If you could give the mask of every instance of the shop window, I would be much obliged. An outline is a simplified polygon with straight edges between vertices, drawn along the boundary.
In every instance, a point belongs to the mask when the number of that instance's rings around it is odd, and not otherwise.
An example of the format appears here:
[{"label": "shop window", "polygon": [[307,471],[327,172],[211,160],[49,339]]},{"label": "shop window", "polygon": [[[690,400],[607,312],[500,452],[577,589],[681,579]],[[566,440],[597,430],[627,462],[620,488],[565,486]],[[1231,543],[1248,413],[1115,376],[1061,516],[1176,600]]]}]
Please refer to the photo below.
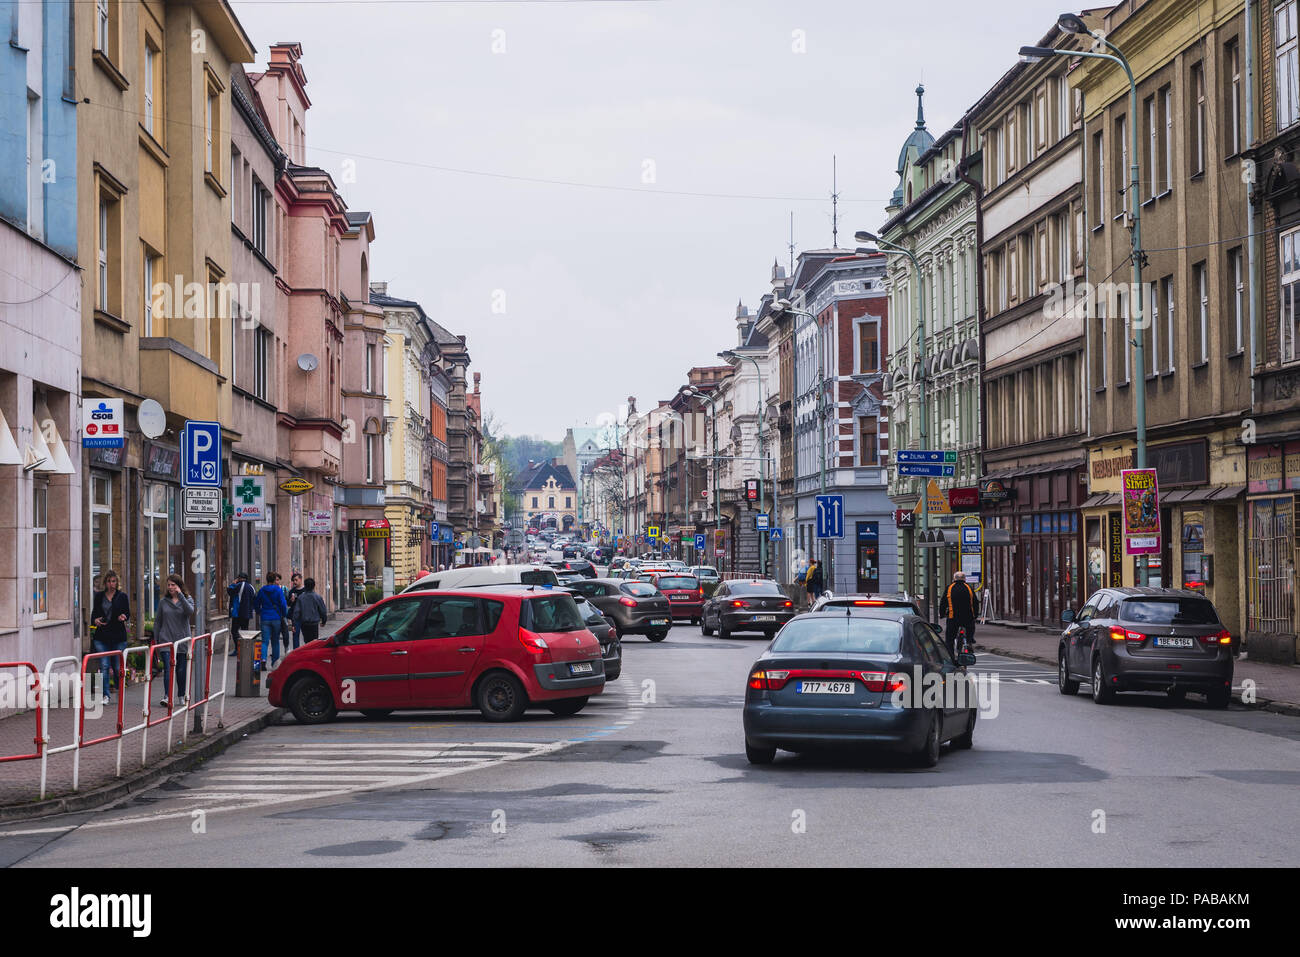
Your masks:
[{"label": "shop window", "polygon": [[49,607],[48,568],[48,485],[43,481],[35,481],[33,485],[32,535],[33,541],[33,571],[32,576],[33,620],[43,620],[48,617]]},{"label": "shop window", "polygon": [[91,576],[96,588],[100,587],[98,579],[102,572],[113,565],[112,556],[112,476],[107,474],[91,474]]}]

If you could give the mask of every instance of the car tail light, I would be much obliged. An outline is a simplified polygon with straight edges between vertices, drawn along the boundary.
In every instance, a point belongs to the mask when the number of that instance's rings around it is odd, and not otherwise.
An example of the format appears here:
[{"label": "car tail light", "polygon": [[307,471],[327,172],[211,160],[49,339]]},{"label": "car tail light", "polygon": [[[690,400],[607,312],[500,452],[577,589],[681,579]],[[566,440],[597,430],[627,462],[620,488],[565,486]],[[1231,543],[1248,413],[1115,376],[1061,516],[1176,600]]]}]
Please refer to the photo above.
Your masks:
[{"label": "car tail light", "polygon": [[1215,634],[1202,636],[1201,635],[1200,640],[1203,644],[1210,645],[1230,645],[1232,641],[1232,635],[1225,629]]},{"label": "car tail light", "polygon": [[732,607],[738,608],[743,607],[747,607],[748,603],[744,600],[736,599],[731,602]]},{"label": "car tail light", "polygon": [[630,607],[636,607],[636,602],[634,599],[627,597],[620,597],[620,604]]},{"label": "car tail light", "polygon": [[542,655],[547,653],[549,649],[546,641],[542,637],[524,629],[520,629],[519,634],[520,641],[527,650],[534,654]]},{"label": "car tail light", "polygon": [[697,597],[701,599],[703,598],[703,595],[702,588],[696,590]]},{"label": "car tail light", "polygon": [[791,608],[793,603],[789,600],[787,600],[783,603],[783,607],[787,608]]},{"label": "car tail light", "polygon": [[895,691],[906,687],[906,677],[905,673],[883,672],[858,672],[855,676],[863,682],[868,691],[875,692],[891,693]]},{"label": "car tail light", "polygon": [[779,690],[784,687],[791,673],[787,671],[757,671],[751,674],[749,687],[758,690]]},{"label": "car tail light", "polygon": [[879,600],[853,600],[853,605],[858,607],[867,606],[883,606],[885,603]]},{"label": "car tail light", "polygon": [[1116,641],[1123,640],[1138,643],[1145,641],[1148,636],[1143,633],[1131,631],[1125,629],[1117,626],[1110,627],[1110,635],[1111,639]]}]

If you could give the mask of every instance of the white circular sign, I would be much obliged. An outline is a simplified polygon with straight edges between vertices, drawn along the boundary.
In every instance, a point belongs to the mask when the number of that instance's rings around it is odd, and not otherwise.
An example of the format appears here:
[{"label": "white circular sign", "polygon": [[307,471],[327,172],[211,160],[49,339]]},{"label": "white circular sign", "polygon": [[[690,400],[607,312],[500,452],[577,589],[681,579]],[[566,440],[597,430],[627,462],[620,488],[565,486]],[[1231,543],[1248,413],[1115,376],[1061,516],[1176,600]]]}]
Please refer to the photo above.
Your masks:
[{"label": "white circular sign", "polygon": [[166,413],[160,403],[152,399],[145,399],[140,405],[137,414],[137,419],[140,430],[145,436],[152,439],[161,436],[166,430]]}]

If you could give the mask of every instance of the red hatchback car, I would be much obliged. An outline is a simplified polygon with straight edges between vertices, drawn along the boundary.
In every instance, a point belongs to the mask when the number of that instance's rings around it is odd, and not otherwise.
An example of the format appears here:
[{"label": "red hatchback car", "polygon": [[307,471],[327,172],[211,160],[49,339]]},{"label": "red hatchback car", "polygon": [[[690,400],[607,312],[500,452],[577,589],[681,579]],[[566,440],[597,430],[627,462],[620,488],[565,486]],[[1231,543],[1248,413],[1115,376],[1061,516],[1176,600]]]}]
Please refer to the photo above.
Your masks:
[{"label": "red hatchback car", "polygon": [[693,624],[699,624],[704,599],[700,581],[693,576],[672,572],[658,572],[651,576],[652,583],[669,599],[672,618],[689,620]]},{"label": "red hatchback car", "polygon": [[420,592],[395,595],[369,607],[330,637],[313,641],[289,653],[267,679],[270,704],[289,708],[300,722],[308,724],[332,721],[340,710],[357,710],[369,717],[382,717],[396,710],[478,708],[489,721],[519,720],[527,706],[540,705],[561,716],[579,712],[590,696],[602,693],[606,679],[599,642],[586,628],[571,595],[542,589],[502,592],[478,589],[470,591]]}]

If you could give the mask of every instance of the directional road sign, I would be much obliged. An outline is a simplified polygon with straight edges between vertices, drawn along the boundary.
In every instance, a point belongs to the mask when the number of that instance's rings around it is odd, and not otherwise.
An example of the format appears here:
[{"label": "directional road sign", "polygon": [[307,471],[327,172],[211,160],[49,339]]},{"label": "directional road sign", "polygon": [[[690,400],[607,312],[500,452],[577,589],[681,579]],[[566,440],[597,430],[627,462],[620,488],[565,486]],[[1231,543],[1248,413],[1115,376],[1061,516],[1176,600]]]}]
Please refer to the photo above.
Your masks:
[{"label": "directional road sign", "polygon": [[188,487],[203,487],[220,489],[222,485],[221,452],[221,425],[217,422],[187,420],[181,435],[182,462],[181,475],[181,485]]},{"label": "directional road sign", "polygon": [[899,477],[953,477],[955,473],[955,466],[942,464],[905,464],[900,462],[897,467]]},{"label": "directional road sign", "polygon": [[816,527],[816,538],[840,538],[844,536],[843,525],[843,514],[844,508],[842,495],[818,495],[816,499],[817,522]]},{"label": "directional road sign", "polygon": [[894,453],[896,462],[900,464],[917,464],[956,463],[956,450],[899,450]]}]

